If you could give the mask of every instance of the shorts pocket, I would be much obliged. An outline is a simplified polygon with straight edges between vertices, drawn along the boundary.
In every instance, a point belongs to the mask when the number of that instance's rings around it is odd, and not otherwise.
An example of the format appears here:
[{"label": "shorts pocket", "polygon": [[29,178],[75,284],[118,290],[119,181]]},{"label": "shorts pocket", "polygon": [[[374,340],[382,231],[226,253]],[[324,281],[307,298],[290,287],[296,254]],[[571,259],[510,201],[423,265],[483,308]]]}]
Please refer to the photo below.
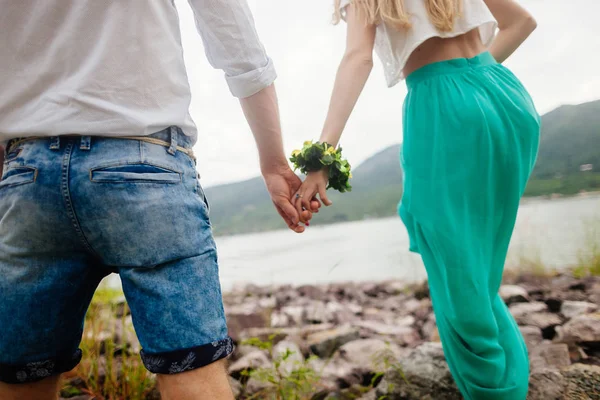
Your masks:
[{"label": "shorts pocket", "polygon": [[90,170],[90,180],[93,182],[116,183],[163,183],[167,184],[174,183],[180,183],[182,179],[181,173],[164,167],[146,163],[133,163],[129,164],[123,164],[108,166],[94,168]]},{"label": "shorts pocket", "polygon": [[5,170],[1,180],[0,181],[0,188],[22,185],[35,182],[37,175],[37,169],[32,167],[22,166],[16,166],[18,167],[9,168]]}]

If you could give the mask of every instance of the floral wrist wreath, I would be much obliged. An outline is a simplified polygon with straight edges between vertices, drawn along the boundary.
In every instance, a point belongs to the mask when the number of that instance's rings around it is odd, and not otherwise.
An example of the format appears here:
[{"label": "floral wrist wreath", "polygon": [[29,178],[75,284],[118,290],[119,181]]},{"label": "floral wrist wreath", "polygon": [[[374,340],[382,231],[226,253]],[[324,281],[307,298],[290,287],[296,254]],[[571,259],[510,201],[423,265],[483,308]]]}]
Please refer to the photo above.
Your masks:
[{"label": "floral wrist wreath", "polygon": [[318,142],[306,141],[302,149],[293,151],[290,160],[293,164],[295,168],[305,175],[310,172],[315,172],[327,168],[328,170],[329,181],[327,189],[331,188],[340,192],[344,192],[351,191],[352,187],[349,183],[349,179],[352,178],[351,167],[347,160],[342,158],[342,150],[339,146],[337,149],[325,142]]}]

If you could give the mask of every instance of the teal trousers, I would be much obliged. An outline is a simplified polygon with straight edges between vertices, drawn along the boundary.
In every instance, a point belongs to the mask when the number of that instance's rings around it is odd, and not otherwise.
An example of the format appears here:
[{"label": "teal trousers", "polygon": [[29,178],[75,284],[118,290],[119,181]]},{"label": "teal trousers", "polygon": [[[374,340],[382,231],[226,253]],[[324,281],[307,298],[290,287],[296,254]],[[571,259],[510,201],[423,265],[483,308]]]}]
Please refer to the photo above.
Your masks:
[{"label": "teal trousers", "polygon": [[409,233],[411,251],[420,253],[427,271],[435,316],[448,365],[463,396],[469,400],[526,400],[528,388],[529,364],[526,346],[516,323],[498,294],[508,248],[522,195],[536,159],[539,141],[540,118],[529,95],[521,83],[508,69],[497,63],[489,52],[470,59],[456,59],[430,64],[407,76],[408,91],[403,110],[404,135],[401,158],[404,172],[404,192],[399,208],[399,213]]}]

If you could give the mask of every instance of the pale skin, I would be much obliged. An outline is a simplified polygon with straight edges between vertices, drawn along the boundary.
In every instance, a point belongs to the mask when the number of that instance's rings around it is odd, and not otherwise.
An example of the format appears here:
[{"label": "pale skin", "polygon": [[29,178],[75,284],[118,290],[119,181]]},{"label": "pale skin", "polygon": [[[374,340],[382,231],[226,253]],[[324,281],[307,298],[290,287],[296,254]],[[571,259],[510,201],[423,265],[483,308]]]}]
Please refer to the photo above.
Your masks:
[{"label": "pale skin", "polygon": [[[283,149],[279,111],[275,87],[271,85],[254,95],[240,100],[241,105],[256,142],[259,155],[261,171],[274,206],[284,221],[293,232],[302,233],[306,228],[301,224],[308,225],[313,213],[318,211],[320,204],[317,200],[307,203],[307,209],[298,212],[292,202],[292,197],[300,187],[302,182],[290,168]],[[181,400],[185,399],[204,400],[233,400],[234,396],[229,383],[225,359],[198,369],[172,375],[157,375],[159,390],[163,400]],[[60,377],[54,376],[35,383],[15,385],[0,383],[0,400],[10,400],[34,399],[39,400],[57,400],[60,381]]]},{"label": "pale skin", "polygon": [[[537,25],[533,17],[514,0],[484,0],[490,10],[498,22],[499,32],[490,47],[486,49],[481,40],[477,29],[450,39],[433,38],[426,41],[411,54],[403,71],[405,77],[417,69],[431,63],[456,58],[471,58],[487,50],[501,64],[520,46],[535,29]],[[373,64],[373,52],[376,30],[376,25],[366,24],[357,14],[351,3],[346,12],[347,31],[346,50],[338,69],[327,115],[319,141],[337,146],[347,122],[370,74]],[[328,171],[323,170],[309,173],[298,193],[300,197],[295,201],[298,212],[311,207],[308,201],[318,195],[324,205],[328,206],[332,204],[327,197]]]}]

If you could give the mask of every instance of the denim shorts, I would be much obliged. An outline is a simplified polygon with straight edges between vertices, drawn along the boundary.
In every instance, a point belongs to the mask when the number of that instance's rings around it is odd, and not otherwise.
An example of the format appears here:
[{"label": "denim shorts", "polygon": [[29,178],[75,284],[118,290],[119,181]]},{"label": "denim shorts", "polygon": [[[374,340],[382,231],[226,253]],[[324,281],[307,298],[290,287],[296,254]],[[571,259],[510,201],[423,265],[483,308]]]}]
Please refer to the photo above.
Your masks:
[{"label": "denim shorts", "polygon": [[130,309],[135,329],[143,349],[141,355],[146,368],[155,373],[170,374],[202,367],[227,356],[233,351],[233,344],[228,335],[219,280],[216,248],[211,229],[206,198],[200,185],[190,141],[179,128],[172,127],[148,137],[136,139],[67,136],[18,140],[8,142],[0,191],[0,380],[9,383],[32,382],[73,369],[82,357],[78,348],[82,335],[84,317],[94,292],[102,278],[111,273],[119,273]]}]

